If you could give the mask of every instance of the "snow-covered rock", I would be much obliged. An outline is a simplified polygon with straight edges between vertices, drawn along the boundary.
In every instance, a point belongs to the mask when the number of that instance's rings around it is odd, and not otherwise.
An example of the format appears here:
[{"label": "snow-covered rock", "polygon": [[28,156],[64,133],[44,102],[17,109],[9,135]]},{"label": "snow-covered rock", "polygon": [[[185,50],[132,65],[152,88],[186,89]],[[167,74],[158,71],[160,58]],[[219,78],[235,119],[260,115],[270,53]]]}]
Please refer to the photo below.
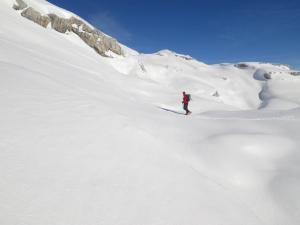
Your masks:
[{"label": "snow-covered rock", "polygon": [[28,7],[28,5],[22,0],[16,0],[16,2],[13,6],[14,9],[17,10],[22,10]]},{"label": "snow-covered rock", "polygon": [[[22,0],[18,0],[14,5],[13,8],[17,10],[23,10],[21,14],[24,17],[46,28],[50,22],[52,28],[60,33],[73,32],[79,36],[86,44],[96,50],[99,54],[103,56],[107,56],[106,52],[110,51],[118,55],[124,55],[121,47],[116,40],[108,36],[96,29],[90,26],[81,20],[76,17],[72,16],[67,18],[63,17],[60,17],[54,13],[44,14],[41,13],[34,8],[30,7],[27,8],[28,5]],[[29,6],[30,6],[32,2],[28,2]]]},{"label": "snow-covered rock", "polygon": [[51,21],[50,17],[48,16],[43,16],[37,11],[30,7],[22,11],[21,15],[26,18],[46,28],[49,24]]}]

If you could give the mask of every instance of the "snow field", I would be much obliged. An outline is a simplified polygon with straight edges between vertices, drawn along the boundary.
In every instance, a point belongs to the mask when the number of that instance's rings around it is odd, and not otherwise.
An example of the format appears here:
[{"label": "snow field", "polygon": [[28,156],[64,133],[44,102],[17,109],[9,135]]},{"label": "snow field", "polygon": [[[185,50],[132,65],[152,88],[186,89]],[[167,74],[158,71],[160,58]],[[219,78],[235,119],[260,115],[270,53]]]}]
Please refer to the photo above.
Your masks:
[{"label": "snow field", "polygon": [[[289,68],[257,63],[247,63],[247,68],[241,69],[231,64],[223,65],[206,65],[188,57],[165,50],[156,54],[140,55],[129,49],[126,58],[102,58],[84,44],[74,35],[60,34],[50,29],[44,29],[21,17],[7,5],[1,2],[0,15],[7,22],[0,25],[0,224],[12,225],[17,224],[43,225],[63,224],[81,225],[85,224],[126,225],[138,224],[149,225],[200,225],[298,225],[300,220],[299,214],[300,202],[298,191],[300,187],[299,174],[300,115],[299,110],[299,78],[288,75]],[[183,88],[193,96],[190,105],[193,114],[188,117],[182,115],[181,94]],[[263,71],[277,73],[273,79],[267,81],[261,78]],[[47,6],[37,1],[31,1],[42,7]]]}]

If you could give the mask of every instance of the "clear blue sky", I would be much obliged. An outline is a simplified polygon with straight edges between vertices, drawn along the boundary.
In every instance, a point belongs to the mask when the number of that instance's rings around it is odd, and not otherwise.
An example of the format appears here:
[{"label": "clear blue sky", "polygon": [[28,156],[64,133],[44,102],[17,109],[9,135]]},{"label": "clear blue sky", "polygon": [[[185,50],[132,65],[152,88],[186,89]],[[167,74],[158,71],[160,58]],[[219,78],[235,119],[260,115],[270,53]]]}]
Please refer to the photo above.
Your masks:
[{"label": "clear blue sky", "polygon": [[210,64],[224,62],[253,61],[259,61],[289,64],[300,70],[300,0],[273,1],[263,0],[258,1],[230,0],[210,0],[206,1],[196,0],[80,0],[73,1],[57,0],[48,0],[61,7],[72,11],[103,31],[117,39],[124,44],[143,53],[152,53],[162,49],[169,49],[179,53],[187,54],[199,60]]}]

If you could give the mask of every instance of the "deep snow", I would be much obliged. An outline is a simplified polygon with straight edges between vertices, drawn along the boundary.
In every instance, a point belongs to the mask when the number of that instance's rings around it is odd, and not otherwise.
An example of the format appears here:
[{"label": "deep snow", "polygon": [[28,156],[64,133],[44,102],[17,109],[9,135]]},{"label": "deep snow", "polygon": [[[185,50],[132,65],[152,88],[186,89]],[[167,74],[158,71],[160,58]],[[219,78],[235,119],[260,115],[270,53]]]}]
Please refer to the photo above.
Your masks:
[{"label": "deep snow", "polygon": [[[290,69],[284,66],[256,63],[246,63],[246,68],[239,68],[233,64],[207,65],[191,58],[165,50],[154,54],[137,54],[127,48],[126,57],[102,58],[87,46],[75,35],[58,33],[50,29],[45,29],[23,18],[11,8],[13,0],[1,0],[0,5],[0,29],[0,218],[0,224],[11,225],[57,225],[92,225],[96,224],[113,225],[169,225],[298,225],[300,221],[300,170],[299,135],[300,121],[300,77],[289,75]],[[193,112],[191,116],[182,116],[181,95],[183,89],[193,95],[190,107]],[[271,81],[264,78],[264,73],[271,73]],[[39,5],[40,1],[30,1]]]}]

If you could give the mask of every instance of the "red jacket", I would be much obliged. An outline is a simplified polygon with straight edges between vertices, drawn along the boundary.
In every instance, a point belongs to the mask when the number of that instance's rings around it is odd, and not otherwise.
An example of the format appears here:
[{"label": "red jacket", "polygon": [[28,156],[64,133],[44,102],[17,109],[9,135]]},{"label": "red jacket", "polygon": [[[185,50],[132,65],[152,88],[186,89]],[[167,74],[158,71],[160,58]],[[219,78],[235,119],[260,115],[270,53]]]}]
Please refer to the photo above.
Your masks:
[{"label": "red jacket", "polygon": [[188,96],[186,93],[183,97],[183,102],[184,104],[188,104],[189,101]]}]

